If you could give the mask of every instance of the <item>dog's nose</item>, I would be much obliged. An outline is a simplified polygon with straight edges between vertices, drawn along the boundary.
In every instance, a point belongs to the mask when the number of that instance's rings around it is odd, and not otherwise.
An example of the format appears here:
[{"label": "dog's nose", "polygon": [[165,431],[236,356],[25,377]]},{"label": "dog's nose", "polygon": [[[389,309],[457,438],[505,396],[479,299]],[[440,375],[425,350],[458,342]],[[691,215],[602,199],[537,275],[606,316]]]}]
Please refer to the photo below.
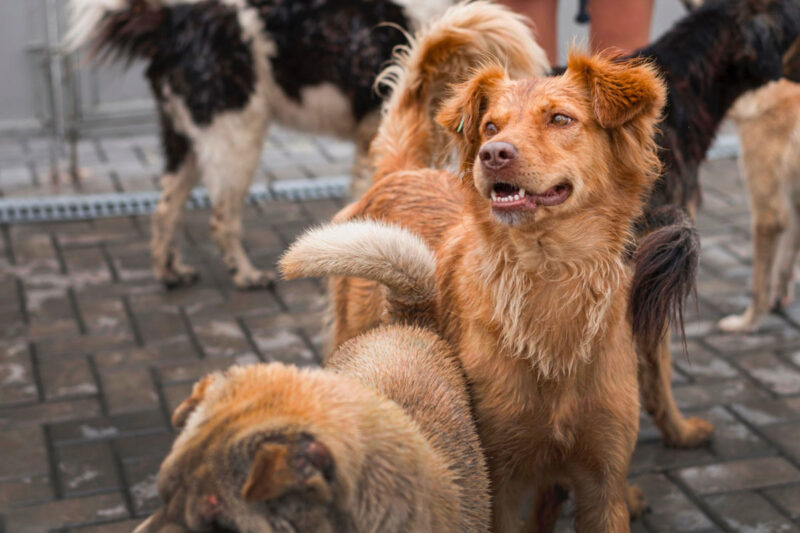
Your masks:
[{"label": "dog's nose", "polygon": [[488,143],[480,148],[479,155],[482,165],[487,168],[493,170],[499,170],[505,168],[515,161],[518,156],[518,151],[515,146],[507,142],[496,141]]}]

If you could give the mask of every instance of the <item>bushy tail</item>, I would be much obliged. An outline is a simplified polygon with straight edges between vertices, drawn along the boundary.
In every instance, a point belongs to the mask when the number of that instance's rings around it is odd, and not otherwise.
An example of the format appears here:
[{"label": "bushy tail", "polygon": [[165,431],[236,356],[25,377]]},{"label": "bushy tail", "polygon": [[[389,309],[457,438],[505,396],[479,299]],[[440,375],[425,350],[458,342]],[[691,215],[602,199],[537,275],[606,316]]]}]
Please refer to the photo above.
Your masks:
[{"label": "bushy tail", "polygon": [[436,259],[433,253],[420,237],[400,227],[373,221],[360,220],[322,226],[308,231],[291,245],[278,264],[284,277],[290,279],[305,277],[332,276],[358,277],[376,281],[386,286],[390,320],[418,325],[433,325],[435,314],[434,304]]},{"label": "bushy tail", "polygon": [[83,46],[89,46],[90,56],[103,55],[125,59],[129,61],[137,57],[149,57],[156,53],[164,26],[166,10],[161,0],[69,0],[70,28],[63,43],[67,50],[74,51]]},{"label": "bushy tail", "polygon": [[437,20],[410,40],[410,45],[397,50],[394,64],[386,68],[378,77],[376,85],[391,90],[391,97],[385,106],[383,119],[379,131],[371,149],[371,160],[376,170],[375,179],[398,170],[428,167],[436,163],[445,151],[446,138],[434,123],[437,105],[445,95],[448,87],[463,81],[479,66],[490,61],[505,64],[512,77],[528,77],[547,74],[549,68],[545,53],[537,44],[524,18],[499,5],[484,1],[477,1],[470,3],[462,3],[450,8]]},{"label": "bushy tail", "polygon": [[685,299],[695,290],[695,278],[699,257],[700,245],[698,236],[692,220],[683,209],[674,205],[668,205],[654,211],[647,216],[645,231],[650,231],[640,241],[634,254],[634,276],[630,294],[629,309],[634,337],[641,351],[647,354],[657,354],[657,346],[666,333],[670,321],[678,325],[685,342],[683,315]]}]

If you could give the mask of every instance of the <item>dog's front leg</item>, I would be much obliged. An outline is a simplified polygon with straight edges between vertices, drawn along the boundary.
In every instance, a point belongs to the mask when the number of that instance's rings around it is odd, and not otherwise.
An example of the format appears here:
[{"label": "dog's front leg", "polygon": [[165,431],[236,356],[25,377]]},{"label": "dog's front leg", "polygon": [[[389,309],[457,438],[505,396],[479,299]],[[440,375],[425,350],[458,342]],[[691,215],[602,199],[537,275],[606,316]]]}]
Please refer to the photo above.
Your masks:
[{"label": "dog's front leg", "polygon": [[630,516],[628,506],[628,489],[624,472],[614,472],[602,474],[587,472],[576,479],[575,487],[576,499],[576,532],[581,533],[624,533],[630,531]]}]

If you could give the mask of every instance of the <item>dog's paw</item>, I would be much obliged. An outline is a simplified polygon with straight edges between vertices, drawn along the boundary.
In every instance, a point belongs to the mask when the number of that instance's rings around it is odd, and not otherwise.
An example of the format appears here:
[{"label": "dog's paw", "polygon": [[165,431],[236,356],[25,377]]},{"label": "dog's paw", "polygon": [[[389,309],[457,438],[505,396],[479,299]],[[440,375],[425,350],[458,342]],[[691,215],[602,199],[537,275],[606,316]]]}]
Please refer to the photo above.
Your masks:
[{"label": "dog's paw", "polygon": [[170,290],[193,285],[198,281],[200,276],[196,269],[185,265],[180,265],[180,268],[173,268],[165,272],[159,276],[159,279],[164,286]]},{"label": "dog's paw", "polygon": [[631,519],[636,519],[641,517],[647,510],[647,503],[643,492],[639,487],[630,485],[627,488],[627,505]]},{"label": "dog's paw", "polygon": [[757,327],[750,318],[749,313],[745,313],[740,315],[730,315],[724,318],[717,323],[717,328],[726,332],[737,332],[746,333],[754,331]]},{"label": "dog's paw", "polygon": [[685,420],[681,426],[679,435],[672,437],[664,437],[666,446],[677,448],[694,448],[704,445],[708,443],[713,433],[713,425],[707,421],[696,417],[692,417]]},{"label": "dog's paw", "polygon": [[268,271],[263,271],[255,269],[243,272],[237,272],[233,278],[234,285],[241,290],[253,290],[269,288],[273,286],[276,278],[274,272]]}]

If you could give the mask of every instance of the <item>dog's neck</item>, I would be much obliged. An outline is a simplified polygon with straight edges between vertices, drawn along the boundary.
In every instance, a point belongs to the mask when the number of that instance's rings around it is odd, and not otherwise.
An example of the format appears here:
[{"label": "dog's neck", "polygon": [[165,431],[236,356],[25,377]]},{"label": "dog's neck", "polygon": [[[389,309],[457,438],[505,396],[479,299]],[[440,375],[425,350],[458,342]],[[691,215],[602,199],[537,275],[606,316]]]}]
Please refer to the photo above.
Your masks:
[{"label": "dog's neck", "polygon": [[583,365],[587,364],[604,344],[613,324],[623,319],[615,315],[625,306],[613,305],[621,297],[624,301],[628,277],[628,269],[623,260],[623,251],[628,238],[627,233],[613,230],[627,224],[595,219],[582,224],[572,221],[563,221],[533,230],[522,230],[506,226],[493,219],[484,206],[482,211],[473,214],[478,236],[474,247],[477,278],[488,293],[491,304],[491,327],[499,332],[500,342],[508,355],[530,360],[533,370],[543,379],[557,379],[572,375]]}]

